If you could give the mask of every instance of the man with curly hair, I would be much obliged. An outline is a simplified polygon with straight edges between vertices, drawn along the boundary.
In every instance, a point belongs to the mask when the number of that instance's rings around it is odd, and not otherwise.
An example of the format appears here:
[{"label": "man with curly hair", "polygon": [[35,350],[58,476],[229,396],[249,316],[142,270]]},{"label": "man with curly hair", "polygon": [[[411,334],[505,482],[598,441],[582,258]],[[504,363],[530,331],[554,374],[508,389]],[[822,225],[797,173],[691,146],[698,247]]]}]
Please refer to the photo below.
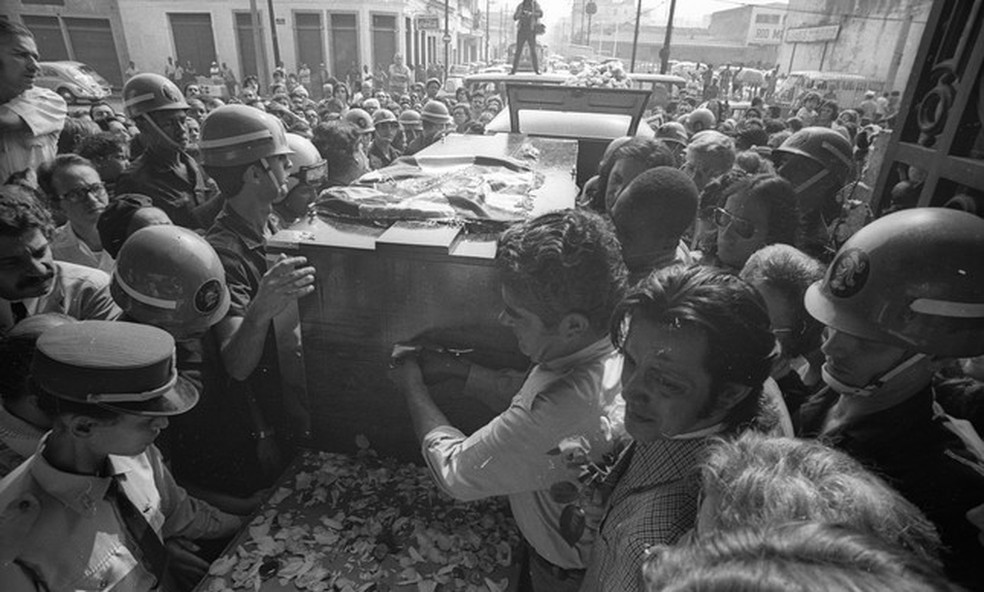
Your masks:
[{"label": "man with curly hair", "polygon": [[[533,590],[578,590],[595,536],[594,525],[583,509],[556,495],[555,488],[577,491],[578,467],[573,467],[557,452],[562,441],[578,440],[589,461],[596,463],[612,450],[621,431],[622,404],[617,383],[622,363],[608,335],[608,318],[622,294],[626,273],[616,238],[597,214],[573,210],[546,214],[511,227],[500,237],[496,259],[501,279],[503,308],[499,319],[515,333],[521,351],[535,363],[518,390],[506,394],[507,375],[426,352],[415,356],[395,357],[392,376],[406,396],[416,434],[422,442],[422,453],[439,488],[458,499],[469,500],[505,495],[530,549],[530,573]],[[433,401],[426,385],[449,375],[467,379],[465,393],[485,401],[497,398],[501,414],[468,437],[452,425]],[[579,514],[586,522],[583,530],[571,527]]]},{"label": "man with curly hair", "polygon": [[122,313],[112,299],[109,289],[109,277],[105,272],[81,265],[53,260],[50,243],[54,230],[50,215],[27,190],[14,186],[2,186],[0,190],[0,335],[28,316],[44,313],[61,313],[80,320],[116,320]]}]

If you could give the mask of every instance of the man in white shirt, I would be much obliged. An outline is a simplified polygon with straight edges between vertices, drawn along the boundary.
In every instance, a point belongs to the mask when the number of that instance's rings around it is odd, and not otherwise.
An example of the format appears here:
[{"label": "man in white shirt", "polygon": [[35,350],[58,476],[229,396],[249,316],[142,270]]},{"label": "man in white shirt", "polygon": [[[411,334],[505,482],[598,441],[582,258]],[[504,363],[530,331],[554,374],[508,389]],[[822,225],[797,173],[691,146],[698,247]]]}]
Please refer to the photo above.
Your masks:
[{"label": "man in white shirt", "polygon": [[39,72],[39,56],[33,35],[25,26],[6,20],[0,20],[0,183],[4,183],[14,173],[33,168],[55,157],[58,137],[64,124],[67,111],[66,103],[59,95],[47,89],[34,87],[34,81]]},{"label": "man in white shirt", "polygon": [[[439,488],[458,499],[469,500],[507,495],[514,516],[531,552],[530,573],[533,591],[578,591],[596,531],[585,509],[555,495],[556,488],[578,491],[579,471],[568,464],[557,449],[572,439],[583,443],[585,462],[599,463],[615,449],[621,429],[623,405],[618,391],[621,362],[608,334],[608,317],[624,289],[626,273],[615,236],[599,216],[575,209],[547,214],[512,227],[500,237],[496,259],[502,283],[503,310],[499,319],[516,334],[520,350],[535,364],[518,389],[506,394],[507,376],[476,366],[464,366],[461,374],[467,374],[466,394],[485,400],[494,395],[512,397],[496,418],[469,436],[452,426],[434,402],[423,380],[435,377],[426,356],[398,357],[393,377],[405,394],[416,433],[422,444],[422,453]],[[565,517],[577,514],[586,519],[580,532],[567,529]]]},{"label": "man in white shirt", "polygon": [[65,215],[67,222],[55,230],[51,244],[53,259],[88,266],[111,274],[114,262],[112,257],[103,249],[97,227],[97,221],[108,204],[108,192],[99,175],[89,161],[75,154],[62,154],[40,168],[38,174],[39,184],[48,195],[51,204]]}]

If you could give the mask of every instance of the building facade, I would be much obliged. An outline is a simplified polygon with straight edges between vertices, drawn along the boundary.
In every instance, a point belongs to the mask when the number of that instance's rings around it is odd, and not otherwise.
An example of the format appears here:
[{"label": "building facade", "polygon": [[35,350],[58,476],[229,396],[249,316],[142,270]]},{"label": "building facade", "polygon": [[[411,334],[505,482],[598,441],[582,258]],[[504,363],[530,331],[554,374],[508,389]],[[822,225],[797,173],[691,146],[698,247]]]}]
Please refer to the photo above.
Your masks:
[{"label": "building facade", "polygon": [[881,85],[887,90],[900,88],[908,79],[932,4],[931,0],[790,0],[783,42],[779,48],[778,63],[782,73],[805,70],[837,72],[862,75]]},{"label": "building facade", "polygon": [[35,33],[43,60],[72,59],[88,63],[118,87],[123,83],[123,73],[131,59],[141,71],[163,72],[169,56],[182,64],[190,63],[198,73],[207,73],[212,62],[225,63],[239,76],[269,72],[279,60],[291,72],[306,64],[320,83],[320,65],[324,63],[329,73],[341,77],[354,65],[373,69],[389,67],[396,53],[402,54],[409,65],[438,63],[447,64],[475,61],[483,55],[484,41],[481,0],[335,0],[326,3],[321,0],[208,0],[7,0],[0,11],[7,18],[19,19]]}]

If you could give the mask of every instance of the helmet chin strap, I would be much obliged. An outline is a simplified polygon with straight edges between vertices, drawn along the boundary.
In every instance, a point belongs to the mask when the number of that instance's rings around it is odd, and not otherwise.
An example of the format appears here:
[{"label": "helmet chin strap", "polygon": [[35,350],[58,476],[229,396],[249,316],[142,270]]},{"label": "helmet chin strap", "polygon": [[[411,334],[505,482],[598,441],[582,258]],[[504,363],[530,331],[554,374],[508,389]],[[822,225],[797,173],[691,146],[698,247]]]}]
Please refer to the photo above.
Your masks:
[{"label": "helmet chin strap", "polygon": [[260,159],[261,165],[271,181],[278,190],[278,196],[273,202],[274,204],[281,203],[287,196],[289,192],[287,188],[286,182],[279,181],[273,171],[265,157]]},{"label": "helmet chin strap", "polygon": [[176,142],[159,127],[149,113],[144,113],[142,116],[146,122],[154,131],[169,147],[178,152],[182,152],[186,149]]},{"label": "helmet chin strap", "polygon": [[802,193],[823,179],[828,173],[826,168],[798,185],[794,189],[794,193],[798,195]]},{"label": "helmet chin strap", "polygon": [[860,387],[846,384],[833,376],[829,373],[825,363],[821,368],[822,380],[839,394],[846,396],[869,397],[880,391],[887,386],[890,381],[923,360],[927,358],[926,354],[918,353],[911,356],[869,383],[867,386]]}]

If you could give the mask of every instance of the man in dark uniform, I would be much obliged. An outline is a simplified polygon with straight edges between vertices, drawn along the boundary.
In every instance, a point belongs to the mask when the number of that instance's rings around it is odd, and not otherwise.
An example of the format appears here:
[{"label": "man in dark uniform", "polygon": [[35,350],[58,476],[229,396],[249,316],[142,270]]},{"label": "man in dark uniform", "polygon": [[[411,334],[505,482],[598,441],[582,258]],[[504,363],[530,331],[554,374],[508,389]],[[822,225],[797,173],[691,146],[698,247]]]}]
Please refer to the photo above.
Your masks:
[{"label": "man in dark uniform", "polygon": [[138,137],[146,149],[119,178],[116,189],[118,195],[133,193],[149,196],[153,201],[153,205],[163,210],[176,225],[198,230],[208,229],[223,204],[214,183],[207,179],[194,159],[188,154],[189,138],[186,117],[189,107],[176,85],[162,76],[145,72],[128,80],[124,86],[123,97],[126,113],[136,124],[141,133]]},{"label": "man in dark uniform", "polygon": [[519,64],[524,44],[528,45],[533,69],[535,73],[539,74],[538,59],[536,48],[536,27],[538,19],[543,16],[542,9],[536,0],[522,0],[514,12],[514,20],[518,21],[517,35],[514,58],[511,74],[516,74]]},{"label": "man in dark uniform", "polygon": [[935,524],[945,548],[942,559],[948,577],[969,589],[984,589],[978,531],[966,518],[967,511],[984,503],[984,465],[964,442],[972,440],[934,401],[933,374],[953,359],[984,355],[984,220],[964,212],[941,208],[916,208],[888,215],[860,229],[838,252],[824,279],[808,289],[804,302],[809,313],[828,328],[821,349],[826,358],[821,373],[827,386],[800,407],[798,436],[815,437],[851,455],[882,476]]},{"label": "man in dark uniform", "polygon": [[445,135],[448,125],[452,120],[446,105],[440,101],[432,100],[426,103],[420,115],[422,127],[422,133],[415,138],[408,146],[405,155],[413,155],[439,140]]},{"label": "man in dark uniform", "polygon": [[230,312],[215,328],[225,369],[246,397],[255,397],[269,423],[255,433],[261,467],[268,474],[282,469],[281,450],[292,440],[309,437],[310,421],[300,403],[283,390],[278,348],[286,346],[284,337],[293,334],[294,327],[283,326],[282,314],[291,303],[314,290],[314,267],[307,267],[304,257],[283,257],[273,265],[268,264],[265,242],[277,229],[272,206],[286,198],[291,153],[283,125],[277,118],[256,109],[241,105],[227,105],[212,111],[202,126],[201,146],[204,168],[219,186],[225,198],[223,209],[205,236],[222,261],[231,298]]},{"label": "man in dark uniform", "polygon": [[375,131],[372,143],[369,148],[368,153],[369,165],[373,171],[387,166],[401,156],[401,152],[393,146],[393,142],[400,129],[398,120],[394,113],[387,109],[379,109],[372,117]]}]

